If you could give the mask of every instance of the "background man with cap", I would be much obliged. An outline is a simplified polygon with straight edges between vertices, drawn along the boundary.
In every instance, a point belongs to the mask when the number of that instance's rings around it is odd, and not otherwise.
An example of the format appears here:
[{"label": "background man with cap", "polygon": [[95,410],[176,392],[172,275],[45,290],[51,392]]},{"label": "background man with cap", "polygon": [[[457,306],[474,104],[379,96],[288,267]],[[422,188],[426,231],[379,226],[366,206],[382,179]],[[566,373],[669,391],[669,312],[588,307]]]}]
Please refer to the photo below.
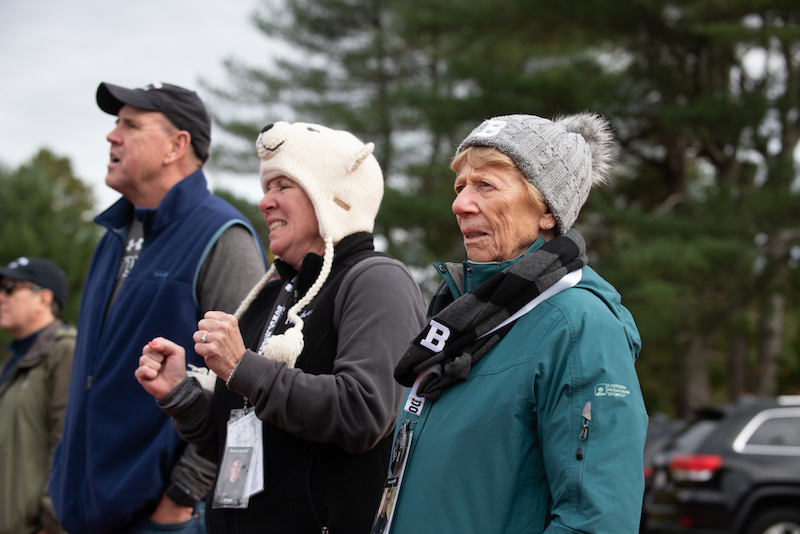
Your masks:
[{"label": "background man with cap", "polygon": [[62,532],[54,513],[47,489],[52,453],[62,433],[76,334],[75,329],[64,324],[59,318],[68,297],[68,283],[63,270],[48,259],[21,257],[0,269],[0,327],[13,337],[6,360],[0,364],[0,534],[13,534],[43,532],[54,534]]},{"label": "background man with cap", "polygon": [[[199,458],[177,436],[169,420],[133,378],[143,346],[155,336],[168,332],[172,339],[190,349],[197,321],[208,310],[234,310],[265,270],[265,253],[249,221],[229,204],[209,193],[202,167],[209,154],[211,120],[196,93],[171,84],[155,84],[132,90],[102,82],[96,91],[99,108],[118,117],[116,127],[106,136],[111,145],[106,183],[124,196],[94,221],[109,229],[98,245],[88,273],[81,307],[73,373],[63,438],[55,453],[50,490],[59,519],[70,533],[141,532],[164,523],[186,522],[186,533],[202,529],[202,518],[191,513],[195,501],[203,496],[214,471],[210,464],[205,474],[195,471]],[[191,350],[188,364],[202,365],[204,361]]]}]

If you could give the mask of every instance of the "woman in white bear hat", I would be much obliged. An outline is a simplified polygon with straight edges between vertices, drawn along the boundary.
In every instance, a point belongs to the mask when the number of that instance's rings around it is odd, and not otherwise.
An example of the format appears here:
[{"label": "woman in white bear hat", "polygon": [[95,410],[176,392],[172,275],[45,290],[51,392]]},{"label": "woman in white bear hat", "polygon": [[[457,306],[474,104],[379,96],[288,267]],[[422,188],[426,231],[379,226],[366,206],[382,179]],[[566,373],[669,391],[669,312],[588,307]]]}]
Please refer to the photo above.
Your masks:
[{"label": "woman in white bear hat", "polygon": [[[270,229],[270,251],[277,257],[269,271],[233,315],[210,311],[198,324],[195,348],[213,372],[209,378],[185,370],[182,348],[160,337],[145,346],[136,377],[173,419],[183,439],[197,444],[201,454],[220,463],[230,448],[253,447],[253,479],[243,508],[206,508],[209,533],[279,532],[283,533],[368,532],[378,506],[389,456],[393,424],[402,396],[402,389],[392,378],[393,369],[408,342],[423,325],[424,309],[420,291],[402,262],[374,251],[371,233],[383,193],[383,177],[371,143],[365,145],[350,133],[312,124],[280,122],[266,127],[256,140],[264,198],[258,204]],[[245,426],[249,431],[227,431]]]}]

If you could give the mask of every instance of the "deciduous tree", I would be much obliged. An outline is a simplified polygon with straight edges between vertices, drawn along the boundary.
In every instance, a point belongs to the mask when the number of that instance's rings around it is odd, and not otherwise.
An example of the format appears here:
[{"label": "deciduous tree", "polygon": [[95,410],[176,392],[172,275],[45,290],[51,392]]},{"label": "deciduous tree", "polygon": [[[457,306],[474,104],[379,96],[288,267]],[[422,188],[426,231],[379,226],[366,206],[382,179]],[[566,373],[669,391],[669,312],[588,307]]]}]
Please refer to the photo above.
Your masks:
[{"label": "deciduous tree", "polygon": [[49,258],[63,268],[69,281],[70,297],[63,316],[72,323],[76,322],[84,280],[100,230],[91,220],[94,201],[91,188],[74,175],[70,160],[56,155],[46,149],[42,149],[28,161],[16,169],[0,168],[0,262],[3,266],[20,256],[37,256]]}]

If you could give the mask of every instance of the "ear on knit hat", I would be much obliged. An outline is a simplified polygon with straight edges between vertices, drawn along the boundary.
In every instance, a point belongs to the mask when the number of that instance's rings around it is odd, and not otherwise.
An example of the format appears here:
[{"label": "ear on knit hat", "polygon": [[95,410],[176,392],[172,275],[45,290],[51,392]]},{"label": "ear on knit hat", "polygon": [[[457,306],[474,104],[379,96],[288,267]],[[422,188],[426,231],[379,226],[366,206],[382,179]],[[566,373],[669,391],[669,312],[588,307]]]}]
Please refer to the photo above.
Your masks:
[{"label": "ear on knit hat", "polygon": [[374,149],[374,144],[370,142],[366,144],[362,150],[357,154],[355,159],[348,169],[350,173],[354,172],[365,159],[373,153]]},{"label": "ear on knit hat", "polygon": [[572,227],[593,185],[603,183],[612,169],[616,148],[608,121],[595,113],[580,113],[563,117],[553,121],[533,115],[513,115],[501,116],[486,120],[471,132],[458,147],[456,155],[471,146],[485,146],[494,147],[511,158],[528,181],[537,188],[556,219],[559,233],[564,234]]}]

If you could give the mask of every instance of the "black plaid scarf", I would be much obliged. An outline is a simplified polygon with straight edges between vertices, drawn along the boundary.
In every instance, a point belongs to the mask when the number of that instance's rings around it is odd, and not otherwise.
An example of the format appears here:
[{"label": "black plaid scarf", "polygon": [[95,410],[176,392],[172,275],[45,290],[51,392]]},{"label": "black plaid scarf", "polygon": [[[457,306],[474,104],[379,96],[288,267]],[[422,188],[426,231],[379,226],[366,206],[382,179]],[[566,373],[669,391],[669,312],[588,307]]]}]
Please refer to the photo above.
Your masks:
[{"label": "black plaid scarf", "polygon": [[421,371],[431,368],[419,384],[417,394],[432,402],[438,399],[444,389],[466,380],[470,370],[511,328],[512,323],[485,337],[480,336],[492,330],[570,272],[581,269],[588,261],[585,251],[585,242],[577,230],[573,227],[565,234],[557,237],[546,243],[539,249],[522,257],[512,265],[493,276],[458,299],[454,299],[446,283],[440,284],[432,300],[430,310],[434,314],[429,323],[411,344],[395,369],[394,377],[401,384],[410,388]]}]

